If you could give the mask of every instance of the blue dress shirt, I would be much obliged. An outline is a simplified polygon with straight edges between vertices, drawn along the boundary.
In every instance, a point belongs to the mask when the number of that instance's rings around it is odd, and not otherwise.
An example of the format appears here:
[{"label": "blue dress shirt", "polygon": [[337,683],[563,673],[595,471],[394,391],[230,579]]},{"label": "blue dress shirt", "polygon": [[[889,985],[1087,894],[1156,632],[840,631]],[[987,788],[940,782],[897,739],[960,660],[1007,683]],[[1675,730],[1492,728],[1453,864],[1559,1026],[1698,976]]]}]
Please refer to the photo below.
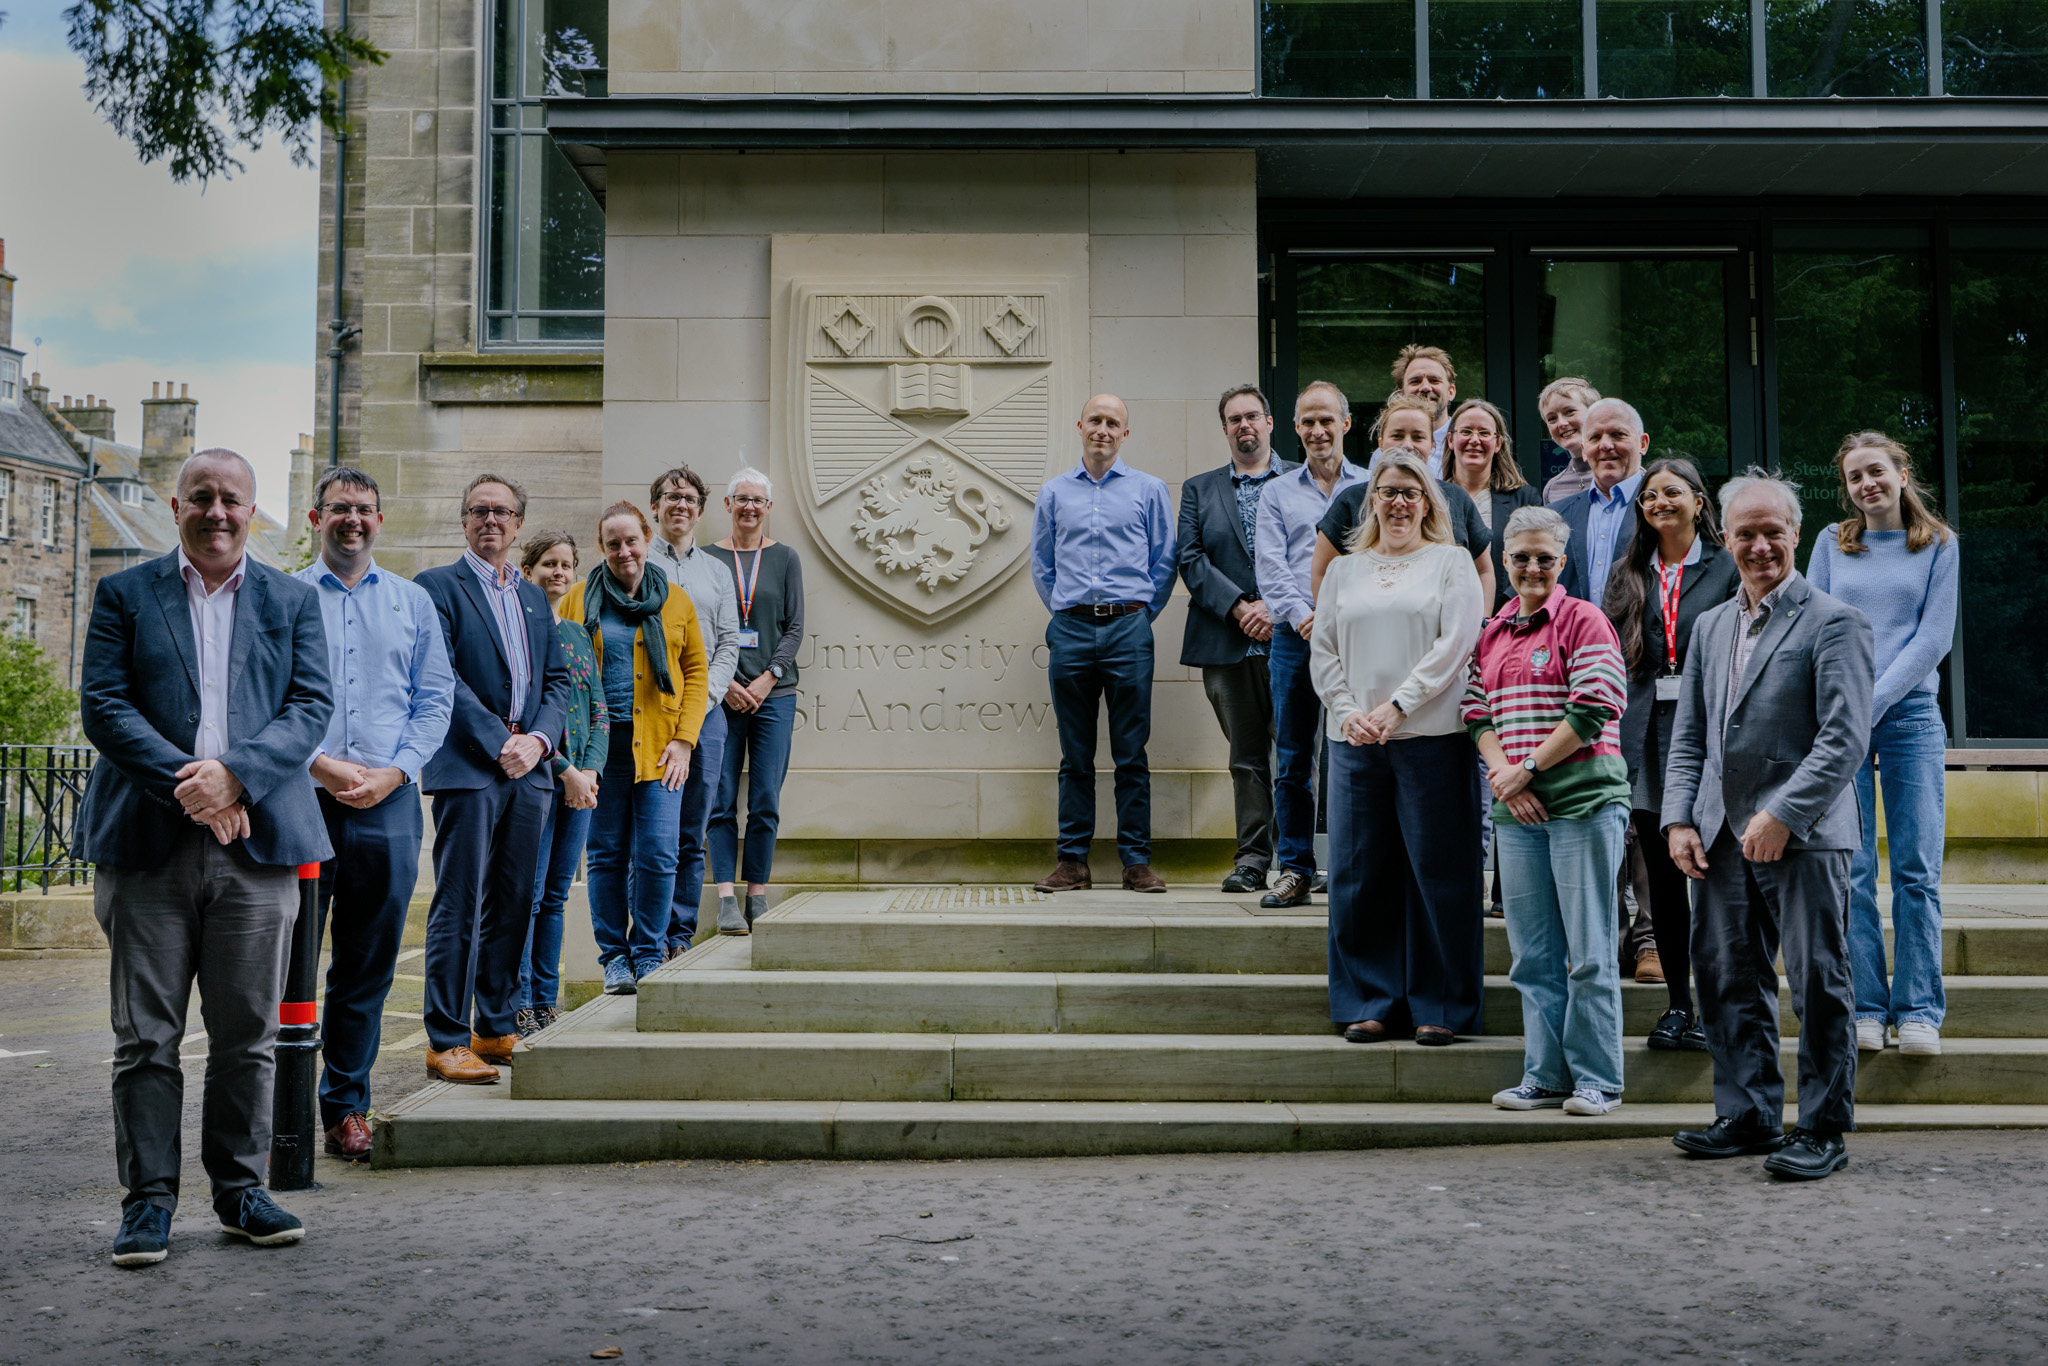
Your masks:
[{"label": "blue dress shirt", "polygon": [[454,682],[438,612],[427,593],[411,581],[374,564],[352,590],[320,559],[294,575],[317,590],[322,610],[335,703],[332,718],[319,752],[373,768],[397,767],[411,783],[442,745],[450,723]]},{"label": "blue dress shirt", "polygon": [[1119,457],[1099,482],[1089,476],[1085,463],[1043,484],[1036,500],[1031,549],[1033,579],[1042,600],[1055,613],[1080,604],[1146,603],[1154,619],[1168,601],[1175,578],[1175,528],[1167,486],[1159,478],[1127,466]]},{"label": "blue dress shirt", "polygon": [[1586,495],[1591,501],[1587,527],[1589,558],[1587,567],[1590,601],[1597,604],[1604,600],[1604,590],[1613,565],[1615,540],[1633,514],[1632,501],[1643,479],[1642,470],[1617,483],[1604,498],[1597,484],[1590,486]]},{"label": "blue dress shirt", "polygon": [[1295,629],[1312,614],[1315,604],[1308,588],[1318,525],[1337,495],[1368,478],[1366,472],[1347,460],[1340,462],[1338,476],[1328,496],[1304,464],[1282,475],[1261,497],[1255,539],[1255,567],[1259,592],[1275,622]]}]

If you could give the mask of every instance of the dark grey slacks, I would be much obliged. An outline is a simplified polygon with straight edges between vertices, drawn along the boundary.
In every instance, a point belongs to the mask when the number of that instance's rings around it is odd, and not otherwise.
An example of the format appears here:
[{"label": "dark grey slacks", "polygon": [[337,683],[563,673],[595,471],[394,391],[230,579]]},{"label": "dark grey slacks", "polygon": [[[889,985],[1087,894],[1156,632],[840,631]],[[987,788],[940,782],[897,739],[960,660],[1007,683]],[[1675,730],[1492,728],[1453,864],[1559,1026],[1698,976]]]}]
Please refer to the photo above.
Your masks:
[{"label": "dark grey slacks", "polygon": [[1708,870],[1691,924],[1692,965],[1714,1067],[1715,1114],[1743,1123],[1781,1124],[1785,1090],[1780,1060],[1778,979],[1773,964],[1782,948],[1791,1002],[1801,1024],[1798,1052],[1799,1127],[1822,1133],[1853,1131],[1856,1066],[1853,991],[1847,944],[1850,850],[1788,850],[1778,863],[1755,863],[1743,858],[1740,841],[1724,827],[1707,852]]},{"label": "dark grey slacks", "polygon": [[1232,780],[1236,831],[1235,865],[1270,870],[1274,853],[1274,797],[1272,759],[1274,740],[1274,706],[1267,657],[1259,654],[1228,666],[1202,666],[1204,690],[1228,743],[1228,761]]},{"label": "dark grey slacks", "polygon": [[265,1183],[270,1149],[275,1038],[298,896],[296,868],[255,864],[239,843],[224,847],[197,825],[180,837],[164,867],[149,872],[100,867],[95,878],[94,912],[111,945],[111,1018],[116,1044],[112,1083],[118,1177],[130,1201],[141,1200],[175,1211],[179,1189],[184,1076],[179,1057],[194,980],[199,988],[207,1048],[200,1154],[218,1211],[230,1205],[242,1190]]}]

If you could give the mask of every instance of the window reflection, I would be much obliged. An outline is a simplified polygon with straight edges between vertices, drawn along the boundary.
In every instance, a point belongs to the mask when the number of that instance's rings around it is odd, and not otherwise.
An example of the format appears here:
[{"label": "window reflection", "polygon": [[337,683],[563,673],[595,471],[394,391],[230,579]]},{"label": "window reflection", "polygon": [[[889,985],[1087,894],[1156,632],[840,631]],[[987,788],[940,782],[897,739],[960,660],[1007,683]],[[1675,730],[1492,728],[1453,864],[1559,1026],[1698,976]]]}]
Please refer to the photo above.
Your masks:
[{"label": "window reflection", "polygon": [[1364,97],[1412,98],[1415,94],[1416,45],[1414,0],[1266,0],[1261,7],[1262,93],[1269,96]]},{"label": "window reflection", "polygon": [[1770,96],[1908,96],[1928,94],[1925,0],[1768,0],[1765,48]]},{"label": "window reflection", "polygon": [[1596,13],[1598,52],[1598,87],[1601,97],[1650,98],[1745,96],[1754,94],[1751,52],[1750,0],[1600,0]]},{"label": "window reflection", "polygon": [[1580,0],[1431,0],[1428,9],[1430,32],[1430,94],[1437,99],[1512,99],[1581,98],[1584,93],[1583,7]]},{"label": "window reflection", "polygon": [[1943,0],[1942,21],[1945,93],[1952,95],[2048,96],[2048,5],[2041,0]]}]

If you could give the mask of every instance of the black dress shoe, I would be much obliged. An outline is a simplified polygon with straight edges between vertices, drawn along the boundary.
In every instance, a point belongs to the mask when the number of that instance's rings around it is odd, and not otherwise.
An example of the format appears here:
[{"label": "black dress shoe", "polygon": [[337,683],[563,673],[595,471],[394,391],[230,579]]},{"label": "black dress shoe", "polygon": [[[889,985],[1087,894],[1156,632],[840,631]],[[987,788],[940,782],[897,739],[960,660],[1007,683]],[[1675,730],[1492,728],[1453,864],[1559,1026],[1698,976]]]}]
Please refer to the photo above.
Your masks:
[{"label": "black dress shoe", "polygon": [[1765,1159],[1764,1169],[1773,1175],[1788,1180],[1815,1180],[1825,1177],[1847,1165],[1846,1145],[1840,1134],[1822,1134],[1800,1128],[1775,1152]]},{"label": "black dress shoe", "polygon": [[1665,1011],[1647,1038],[1647,1046],[1651,1049],[1661,1051],[1680,1051],[1683,1047],[1683,1039],[1686,1032],[1698,1028],[1689,1012],[1674,1007]]},{"label": "black dress shoe", "polygon": [[1682,1050],[1704,1053],[1710,1052],[1710,1047],[1702,1026],[1696,1016],[1680,1036],[1680,1046]]},{"label": "black dress shoe", "polygon": [[1260,899],[1260,907],[1268,909],[1283,908],[1305,905],[1310,902],[1310,879],[1298,871],[1290,870],[1283,872],[1272,890]]},{"label": "black dress shoe", "polygon": [[1241,894],[1265,890],[1267,878],[1267,870],[1249,865],[1238,865],[1231,874],[1221,883],[1221,890],[1226,893]]},{"label": "black dress shoe", "polygon": [[1706,1130],[1680,1130],[1673,1138],[1673,1144],[1691,1155],[1706,1158],[1722,1158],[1775,1153],[1787,1142],[1781,1128],[1738,1123],[1725,1117],[1717,1117]]},{"label": "black dress shoe", "polygon": [[1311,880],[1310,889],[1313,894],[1326,894],[1328,890],[1328,876],[1326,870],[1317,870]]}]

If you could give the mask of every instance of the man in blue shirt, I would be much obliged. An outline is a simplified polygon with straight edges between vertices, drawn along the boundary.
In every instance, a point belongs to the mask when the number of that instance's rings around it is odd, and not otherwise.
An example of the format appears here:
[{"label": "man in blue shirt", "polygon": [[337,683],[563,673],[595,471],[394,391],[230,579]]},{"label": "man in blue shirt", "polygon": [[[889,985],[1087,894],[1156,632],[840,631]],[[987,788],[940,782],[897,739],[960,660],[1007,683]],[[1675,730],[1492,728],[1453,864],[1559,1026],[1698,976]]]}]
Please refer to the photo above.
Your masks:
[{"label": "man in blue shirt", "polygon": [[1088,853],[1095,827],[1094,765],[1099,707],[1107,704],[1124,887],[1133,891],[1164,892],[1165,884],[1150,867],[1150,783],[1145,747],[1149,738],[1154,646],[1151,625],[1171,594],[1176,568],[1174,523],[1167,487],[1160,479],[1127,466],[1118,456],[1131,431],[1126,405],[1112,394],[1090,398],[1077,424],[1084,452],[1079,466],[1043,484],[1036,501],[1031,547],[1033,582],[1052,615],[1047,631],[1052,699],[1062,752],[1058,784],[1059,826],[1057,867],[1035,886],[1045,893],[1090,888]]},{"label": "man in blue shirt", "polygon": [[382,1020],[418,870],[423,831],[418,775],[447,735],[454,685],[437,611],[422,588],[376,564],[371,553],[382,523],[380,494],[373,477],[349,466],[328,469],[315,487],[309,518],[319,535],[320,555],[295,577],[316,588],[323,616],[335,704],[325,737],[309,765],[335,856],[321,866],[319,914],[332,922],[332,953],[326,987],[320,1100],[327,1152],[354,1160],[369,1154],[369,1075],[378,1055]]},{"label": "man in blue shirt", "polygon": [[1619,399],[1603,398],[1588,409],[1583,420],[1582,453],[1592,474],[1592,485],[1583,492],[1550,505],[1565,517],[1569,528],[1566,567],[1560,583],[1571,596],[1601,604],[1611,568],[1625,558],[1635,527],[1633,500],[1642,481],[1642,459],[1650,443],[1641,417],[1631,405]]}]

